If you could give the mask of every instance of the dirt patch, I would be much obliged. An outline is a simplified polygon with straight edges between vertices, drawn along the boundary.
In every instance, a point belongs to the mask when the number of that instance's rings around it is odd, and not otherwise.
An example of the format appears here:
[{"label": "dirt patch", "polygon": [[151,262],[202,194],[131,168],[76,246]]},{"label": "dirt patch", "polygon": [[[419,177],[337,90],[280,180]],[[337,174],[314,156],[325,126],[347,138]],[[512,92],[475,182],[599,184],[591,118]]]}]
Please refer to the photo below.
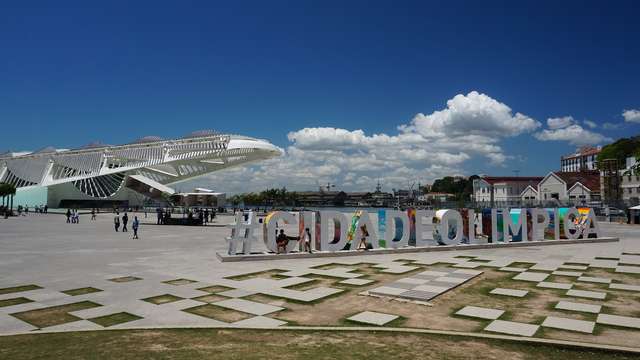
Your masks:
[{"label": "dirt patch", "polygon": [[198,290],[211,293],[216,293],[226,291],[234,289],[233,288],[220,285],[212,285],[214,286],[210,286],[202,288],[196,289]]},{"label": "dirt patch", "polygon": [[164,281],[163,283],[173,285],[179,286],[180,285],[184,285],[196,282],[197,281],[182,278],[181,279],[177,279],[168,281]]},{"label": "dirt patch", "polygon": [[193,298],[191,299],[194,300],[199,301],[207,303],[211,303],[229,299],[225,297],[220,295],[210,294],[209,295],[205,295]]},{"label": "dirt patch", "polygon": [[210,304],[206,304],[186,309],[182,311],[224,322],[230,323],[246,319],[253,317],[253,315],[233,310]]},{"label": "dirt patch", "polygon": [[183,298],[170,294],[163,294],[165,295],[161,295],[143,299],[141,300],[148,302],[158,305],[174,302],[180,300],[184,299]]},{"label": "dirt patch", "polygon": [[125,277],[121,277],[109,279],[109,281],[115,282],[118,283],[130,282],[133,281],[142,280],[141,278],[133,276],[123,276]]}]

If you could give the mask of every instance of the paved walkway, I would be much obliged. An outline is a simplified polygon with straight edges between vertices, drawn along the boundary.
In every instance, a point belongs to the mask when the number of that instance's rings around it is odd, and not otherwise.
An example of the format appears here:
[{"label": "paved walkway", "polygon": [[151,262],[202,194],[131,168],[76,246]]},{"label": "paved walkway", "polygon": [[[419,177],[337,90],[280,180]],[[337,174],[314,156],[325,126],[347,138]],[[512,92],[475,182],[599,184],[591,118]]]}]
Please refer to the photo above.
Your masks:
[{"label": "paved walkway", "polygon": [[[341,258],[301,259],[274,262],[222,263],[216,258],[216,251],[225,251],[228,229],[221,227],[173,227],[142,224],[139,240],[131,240],[132,234],[112,231],[112,214],[100,214],[97,222],[83,216],[80,224],[66,224],[62,215],[34,215],[0,221],[0,334],[27,333],[36,330],[57,331],[168,327],[226,327],[274,328],[288,325],[277,314],[287,308],[287,302],[310,305],[341,295],[345,289],[328,285],[308,286],[321,278],[330,278],[343,285],[375,289],[371,295],[427,301],[445,292],[455,294],[455,288],[483,272],[469,269],[490,269],[510,274],[511,280],[532,283],[536,287],[560,292],[563,300],[555,306],[563,311],[589,313],[591,317],[579,320],[572,315],[561,317],[548,316],[539,323],[518,323],[505,318],[504,312],[469,304],[469,310],[461,309],[457,316],[474,321],[478,318],[491,321],[480,329],[480,334],[535,336],[541,328],[593,334],[595,326],[608,326],[627,331],[640,340],[640,318],[610,312],[611,308],[582,303],[581,299],[595,299],[608,306],[609,293],[624,291],[636,297],[640,294],[640,277],[634,282],[619,282],[616,273],[632,279],[640,273],[640,226],[601,224],[605,235],[619,237],[620,243],[589,244],[474,250],[450,253],[423,253]],[[377,310],[353,314],[348,321],[392,326],[398,315]],[[527,300],[528,292],[516,289],[495,288],[490,296]],[[359,271],[356,266],[365,262],[383,276],[397,276],[392,280],[370,285],[376,278]],[[448,262],[450,269],[442,273],[429,272],[429,265]],[[256,295],[284,300],[281,306],[266,302]],[[593,269],[606,269],[612,276],[590,276]],[[598,284],[600,291],[580,290],[584,284]],[[220,217],[220,223],[231,222],[231,217]],[[52,321],[51,313],[64,315]],[[566,279],[560,282],[548,280],[559,277]]]}]

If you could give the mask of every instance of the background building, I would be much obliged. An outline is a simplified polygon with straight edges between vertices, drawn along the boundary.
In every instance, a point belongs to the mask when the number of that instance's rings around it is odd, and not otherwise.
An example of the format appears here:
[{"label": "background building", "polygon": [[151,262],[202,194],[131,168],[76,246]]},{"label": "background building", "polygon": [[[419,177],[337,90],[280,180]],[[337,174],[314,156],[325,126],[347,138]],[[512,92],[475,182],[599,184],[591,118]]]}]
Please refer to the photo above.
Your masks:
[{"label": "background building", "polygon": [[537,199],[543,203],[556,200],[561,202],[580,203],[584,203],[592,201],[600,201],[600,173],[597,171],[581,171],[577,172],[551,172],[541,180],[537,187]]},{"label": "background building", "polygon": [[537,187],[538,183],[544,178],[540,177],[518,177],[515,176],[507,177],[484,176],[473,180],[473,200],[477,203],[487,206],[496,206],[515,205],[520,203],[521,199],[521,195],[529,186],[533,187]]},{"label": "background building", "polygon": [[561,157],[561,166],[560,168],[562,172],[571,172],[595,170],[597,169],[597,155],[601,152],[602,148],[600,147],[582,147],[572,154],[566,155]]}]

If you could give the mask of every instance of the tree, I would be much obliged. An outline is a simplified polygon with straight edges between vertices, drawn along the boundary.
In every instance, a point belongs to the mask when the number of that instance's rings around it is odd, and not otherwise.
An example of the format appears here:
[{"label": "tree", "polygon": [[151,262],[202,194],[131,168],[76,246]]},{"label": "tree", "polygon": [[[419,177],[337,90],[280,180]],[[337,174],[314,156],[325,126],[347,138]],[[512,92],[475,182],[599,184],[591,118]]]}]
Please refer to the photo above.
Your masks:
[{"label": "tree", "polygon": [[5,212],[6,217],[8,214],[13,212],[13,199],[15,195],[17,190],[15,186],[11,184],[7,183],[0,183],[0,195],[3,199],[3,205],[5,202],[5,200],[8,195],[10,197],[9,202],[10,200],[9,212]]},{"label": "tree", "polygon": [[468,178],[463,178],[448,176],[441,179],[435,180],[430,191],[435,192],[440,192],[453,194],[456,200],[461,201],[467,200],[473,191],[473,180],[480,177],[476,175],[473,175]]},{"label": "tree", "polygon": [[603,160],[616,159],[621,169],[625,167],[626,157],[636,156],[636,159],[640,157],[640,136],[636,136],[629,138],[621,138],[614,142],[603,147],[597,157],[598,168],[602,168]]}]

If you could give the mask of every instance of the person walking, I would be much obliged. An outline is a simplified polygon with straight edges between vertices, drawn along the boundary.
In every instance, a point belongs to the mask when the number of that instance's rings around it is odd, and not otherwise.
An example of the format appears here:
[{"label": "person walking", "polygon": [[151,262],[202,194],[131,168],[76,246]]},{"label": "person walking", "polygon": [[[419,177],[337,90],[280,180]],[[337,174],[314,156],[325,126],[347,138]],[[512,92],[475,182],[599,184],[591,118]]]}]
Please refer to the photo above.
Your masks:
[{"label": "person walking", "polygon": [[96,220],[96,212],[94,208],[92,208],[91,215],[91,220]]},{"label": "person walking", "polygon": [[128,216],[126,211],[122,217],[122,223],[123,225],[122,232],[128,232],[127,228],[128,220]]},{"label": "person walking", "polygon": [[71,223],[71,210],[69,209],[67,209],[66,216],[66,223]]},{"label": "person walking", "polygon": [[134,233],[133,235],[133,239],[139,239],[138,236],[139,221],[137,217],[138,216],[134,216],[134,219],[132,223],[132,228]]},{"label": "person walking", "polygon": [[118,214],[116,214],[115,218],[114,216],[114,221],[115,231],[117,232],[119,231],[120,223],[120,218]]}]

